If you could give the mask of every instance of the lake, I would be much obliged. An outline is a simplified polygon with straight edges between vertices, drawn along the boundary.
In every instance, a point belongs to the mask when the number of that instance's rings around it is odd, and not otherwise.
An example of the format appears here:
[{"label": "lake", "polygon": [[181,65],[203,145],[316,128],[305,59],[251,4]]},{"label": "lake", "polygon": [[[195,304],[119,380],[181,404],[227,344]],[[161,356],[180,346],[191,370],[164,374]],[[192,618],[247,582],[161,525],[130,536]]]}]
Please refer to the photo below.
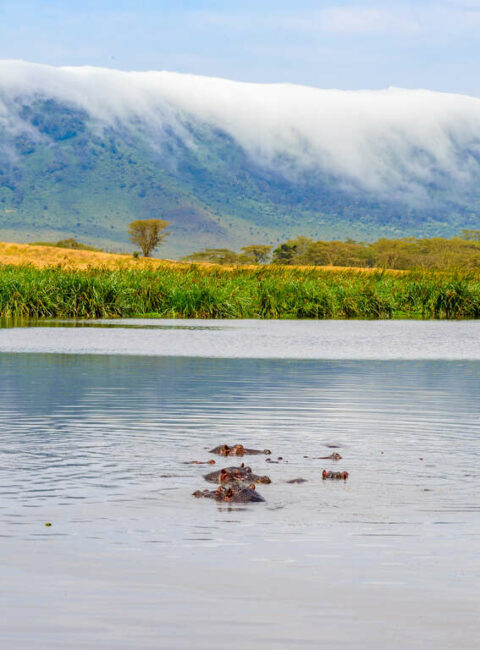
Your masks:
[{"label": "lake", "polygon": [[[59,322],[0,328],[0,546],[1,550],[0,633],[2,649],[202,649],[383,648],[390,650],[475,648],[480,634],[480,360],[480,323],[394,322],[115,321],[76,324]],[[214,458],[207,450],[223,442],[272,449],[271,464],[264,455],[244,458],[256,473],[269,474],[273,483],[257,487],[267,502],[237,506],[192,498],[192,492],[208,487],[202,476],[213,468],[186,462]],[[348,470],[348,481],[322,481],[322,470]],[[238,464],[237,459],[217,459],[213,469]],[[341,453],[341,461],[319,460],[334,451]],[[296,485],[286,481],[301,477],[307,482]]]}]

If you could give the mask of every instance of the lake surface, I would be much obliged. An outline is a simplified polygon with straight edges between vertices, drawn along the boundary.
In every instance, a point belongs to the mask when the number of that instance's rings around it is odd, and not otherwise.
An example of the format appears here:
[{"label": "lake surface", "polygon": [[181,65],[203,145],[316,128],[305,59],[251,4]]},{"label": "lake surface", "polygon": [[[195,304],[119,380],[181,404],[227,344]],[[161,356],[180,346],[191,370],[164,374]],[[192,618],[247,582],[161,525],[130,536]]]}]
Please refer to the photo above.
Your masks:
[{"label": "lake surface", "polygon": [[127,354],[131,355],[239,358],[328,359],[480,359],[480,321],[307,321],[225,320],[133,320],[120,319],[105,321],[55,321],[26,324],[26,327],[10,327],[7,321],[0,328],[0,351],[97,354]]},{"label": "lake surface", "polygon": [[[202,649],[383,648],[390,650],[475,648],[480,636],[480,361],[478,323],[461,323],[461,328],[438,327],[451,323],[398,323],[404,330],[377,323],[304,323],[207,322],[116,322],[114,327],[53,327],[0,329],[0,636],[2,649]],[[271,449],[275,465],[261,457],[246,457],[255,472],[270,475],[273,484],[257,487],[267,503],[230,507],[192,498],[192,491],[210,486],[201,477],[213,468],[184,463],[212,458],[207,449],[224,442]],[[323,468],[351,472],[347,483],[321,481]],[[358,339],[347,349],[339,343],[351,327]],[[330,454],[334,447],[344,458],[336,463],[316,458]],[[389,350],[375,348],[372,340],[395,341]],[[306,349],[313,358],[295,358],[293,353]],[[298,476],[308,480],[299,486],[285,482]],[[236,462],[217,458],[215,469]],[[423,349],[426,358],[411,359],[412,344],[418,356]]]}]

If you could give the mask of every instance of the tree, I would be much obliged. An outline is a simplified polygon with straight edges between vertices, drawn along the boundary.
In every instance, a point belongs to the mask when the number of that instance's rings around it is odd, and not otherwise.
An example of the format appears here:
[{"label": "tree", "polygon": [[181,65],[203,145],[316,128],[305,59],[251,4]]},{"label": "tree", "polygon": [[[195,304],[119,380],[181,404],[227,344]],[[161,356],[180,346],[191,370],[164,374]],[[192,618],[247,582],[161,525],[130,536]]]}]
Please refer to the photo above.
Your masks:
[{"label": "tree", "polygon": [[262,245],[250,245],[244,247],[240,249],[249,258],[251,258],[254,263],[258,264],[262,264],[266,263],[269,257],[272,246]]},{"label": "tree", "polygon": [[279,245],[273,252],[273,263],[280,264],[293,264],[295,255],[297,251],[297,246],[288,242]]},{"label": "tree", "polygon": [[170,233],[163,232],[170,222],[160,219],[149,219],[147,220],[137,220],[130,223],[128,229],[130,240],[141,249],[144,257],[149,257],[153,250],[159,246]]},{"label": "tree", "polygon": [[195,252],[184,258],[184,260],[206,262],[223,265],[232,265],[241,263],[241,256],[234,252],[228,249],[204,249],[203,251]]}]

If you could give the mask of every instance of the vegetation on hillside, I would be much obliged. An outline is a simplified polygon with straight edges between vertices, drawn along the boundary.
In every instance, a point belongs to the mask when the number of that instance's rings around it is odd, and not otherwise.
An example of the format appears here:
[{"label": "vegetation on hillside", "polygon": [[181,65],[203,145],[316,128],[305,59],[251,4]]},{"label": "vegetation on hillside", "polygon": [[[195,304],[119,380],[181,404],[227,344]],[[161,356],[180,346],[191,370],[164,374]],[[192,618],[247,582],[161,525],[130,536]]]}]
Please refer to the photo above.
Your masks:
[{"label": "vegetation on hillside", "polygon": [[30,266],[4,266],[0,273],[0,317],[63,318],[128,317],[154,315],[166,318],[244,318],[341,319],[440,318],[455,319],[480,317],[480,273],[468,273],[331,271],[273,266],[224,268],[223,266],[193,265],[161,265],[154,269],[124,269],[120,270],[92,269],[71,271],[58,268],[36,269]]}]

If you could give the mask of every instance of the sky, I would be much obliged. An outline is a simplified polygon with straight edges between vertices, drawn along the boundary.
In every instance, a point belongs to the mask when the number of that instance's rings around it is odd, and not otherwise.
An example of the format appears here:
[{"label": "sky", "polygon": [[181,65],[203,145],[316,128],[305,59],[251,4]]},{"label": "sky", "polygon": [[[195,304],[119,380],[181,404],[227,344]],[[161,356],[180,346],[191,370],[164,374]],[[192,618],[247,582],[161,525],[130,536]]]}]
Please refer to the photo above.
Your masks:
[{"label": "sky", "polygon": [[480,96],[480,0],[325,0],[0,0],[0,59],[18,59],[55,65],[91,65],[130,70],[167,70],[264,83],[288,82],[327,88],[354,89],[376,89],[391,86],[406,88],[425,88]]}]

